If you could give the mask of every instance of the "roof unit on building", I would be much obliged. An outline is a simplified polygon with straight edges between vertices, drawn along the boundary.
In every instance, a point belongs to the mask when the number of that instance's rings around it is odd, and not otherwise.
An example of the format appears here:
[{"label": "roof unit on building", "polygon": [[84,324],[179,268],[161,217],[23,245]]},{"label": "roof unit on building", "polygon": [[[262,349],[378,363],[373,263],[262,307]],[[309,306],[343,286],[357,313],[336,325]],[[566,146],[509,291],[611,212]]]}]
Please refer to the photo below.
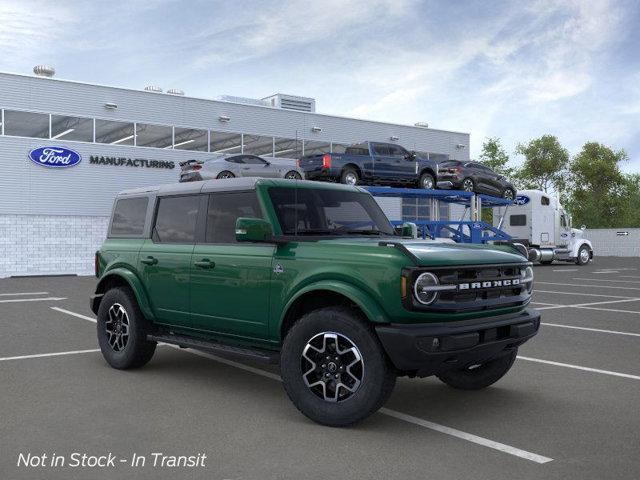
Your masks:
[{"label": "roof unit on building", "polygon": [[268,105],[279,108],[304,112],[315,112],[315,99],[308,97],[304,97],[277,93],[262,100],[268,102]]}]

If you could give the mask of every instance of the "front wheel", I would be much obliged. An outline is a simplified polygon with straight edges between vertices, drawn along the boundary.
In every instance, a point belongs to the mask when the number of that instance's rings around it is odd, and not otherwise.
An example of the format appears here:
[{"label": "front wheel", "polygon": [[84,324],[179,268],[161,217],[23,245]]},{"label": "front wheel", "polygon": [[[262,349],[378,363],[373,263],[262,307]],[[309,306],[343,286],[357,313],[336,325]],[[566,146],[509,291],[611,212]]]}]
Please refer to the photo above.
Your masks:
[{"label": "front wheel", "polygon": [[435,187],[435,180],[433,176],[429,173],[423,173],[420,178],[419,183],[419,188],[424,189],[434,189]]},{"label": "front wheel", "polygon": [[294,171],[289,171],[284,177],[285,179],[289,179],[300,180],[302,179],[301,175],[298,172]]},{"label": "front wheel", "polygon": [[312,420],[323,425],[338,427],[352,425],[366,418],[375,412],[386,402],[395,385],[396,374],[372,328],[353,310],[340,307],[329,307],[313,311],[305,315],[293,326],[284,339],[281,354],[281,373],[284,387],[289,397],[299,411]]},{"label": "front wheel", "polygon": [[499,357],[482,364],[472,365],[466,368],[457,370],[452,370],[438,375],[439,379],[446,384],[454,388],[464,390],[477,390],[485,388],[500,380],[510,369],[515,361],[517,354],[517,348]]},{"label": "front wheel", "polygon": [[147,341],[147,335],[150,330],[150,324],[140,310],[133,294],[130,290],[123,288],[113,288],[106,292],[100,303],[97,318],[97,335],[100,348],[104,358],[111,367],[118,369],[127,369],[141,367],[151,360],[155,352],[156,342]]},{"label": "front wheel", "polygon": [[579,248],[578,254],[576,258],[576,264],[580,265],[584,265],[588,264],[591,258],[589,248],[585,245],[584,245]]},{"label": "front wheel", "polygon": [[515,194],[514,190],[510,188],[506,188],[503,192],[502,198],[509,200],[514,200],[515,196]]}]

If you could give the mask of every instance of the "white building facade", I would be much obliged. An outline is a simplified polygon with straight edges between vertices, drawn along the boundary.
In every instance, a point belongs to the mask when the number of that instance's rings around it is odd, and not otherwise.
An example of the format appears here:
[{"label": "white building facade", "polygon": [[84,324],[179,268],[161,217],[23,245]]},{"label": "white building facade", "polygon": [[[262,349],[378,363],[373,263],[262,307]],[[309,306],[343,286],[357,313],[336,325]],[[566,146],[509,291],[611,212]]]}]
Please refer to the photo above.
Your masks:
[{"label": "white building facade", "polygon": [[[333,116],[297,109],[316,109],[314,100],[280,95],[261,102],[210,100],[150,91],[126,89],[39,77],[0,73],[0,277],[28,275],[91,274],[93,270],[93,255],[104,239],[114,196],[122,189],[179,181],[179,162],[191,159],[206,159],[217,153],[243,153],[290,158],[297,158],[305,154],[343,151],[346,145],[363,141],[395,142],[407,148],[441,158],[469,159],[469,134]],[[61,149],[74,152],[73,166],[59,167],[44,166],[30,158],[37,149],[39,158]],[[429,218],[427,206],[391,204],[387,205],[391,216]]]}]

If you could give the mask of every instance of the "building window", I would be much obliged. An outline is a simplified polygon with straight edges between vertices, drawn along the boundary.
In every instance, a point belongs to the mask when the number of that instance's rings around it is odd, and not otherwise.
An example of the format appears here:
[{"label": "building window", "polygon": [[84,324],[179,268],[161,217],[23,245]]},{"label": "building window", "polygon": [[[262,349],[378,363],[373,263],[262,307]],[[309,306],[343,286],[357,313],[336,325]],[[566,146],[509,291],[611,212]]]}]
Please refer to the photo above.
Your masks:
[{"label": "building window", "polygon": [[242,135],[240,134],[225,132],[220,132],[210,131],[210,153],[233,154],[242,153]]},{"label": "building window", "polygon": [[57,139],[87,142],[93,142],[93,127],[94,121],[90,118],[84,118],[68,116],[52,115],[51,118],[51,139]]},{"label": "building window", "polygon": [[106,120],[96,119],[95,124],[95,141],[98,143],[125,145],[134,145],[134,124],[132,123]]},{"label": "building window", "polygon": [[6,110],[4,112],[4,135],[49,139],[50,115],[46,114]]},{"label": "building window", "polygon": [[298,158],[302,157],[303,153],[303,144],[302,140],[298,139],[293,139],[276,137],[274,140],[275,147],[274,152],[274,157],[289,158]]},{"label": "building window", "polygon": [[274,141],[273,137],[269,137],[253,135],[244,134],[243,139],[243,153],[262,156],[273,156],[273,147]]},{"label": "building window", "polygon": [[331,144],[328,142],[314,141],[308,140],[304,140],[304,156],[313,155],[319,155],[326,153],[330,153],[331,149]]},{"label": "building window", "polygon": [[171,148],[173,143],[173,131],[172,127],[148,124],[137,123],[136,126],[136,146],[163,148]]},{"label": "building window", "polygon": [[208,152],[208,131],[203,130],[175,127],[174,132],[174,142],[173,149]]}]

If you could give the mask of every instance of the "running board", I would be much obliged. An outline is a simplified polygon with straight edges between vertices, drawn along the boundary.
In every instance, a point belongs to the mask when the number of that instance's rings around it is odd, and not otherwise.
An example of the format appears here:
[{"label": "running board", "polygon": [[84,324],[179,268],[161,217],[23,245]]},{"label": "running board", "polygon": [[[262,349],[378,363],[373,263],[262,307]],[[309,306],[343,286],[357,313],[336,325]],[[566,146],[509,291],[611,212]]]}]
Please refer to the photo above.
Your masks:
[{"label": "running board", "polygon": [[178,346],[181,348],[190,348],[216,354],[233,356],[271,364],[278,364],[280,355],[279,352],[269,350],[228,345],[222,343],[181,335],[158,334],[158,335],[149,334],[146,338],[150,341],[161,342]]}]

